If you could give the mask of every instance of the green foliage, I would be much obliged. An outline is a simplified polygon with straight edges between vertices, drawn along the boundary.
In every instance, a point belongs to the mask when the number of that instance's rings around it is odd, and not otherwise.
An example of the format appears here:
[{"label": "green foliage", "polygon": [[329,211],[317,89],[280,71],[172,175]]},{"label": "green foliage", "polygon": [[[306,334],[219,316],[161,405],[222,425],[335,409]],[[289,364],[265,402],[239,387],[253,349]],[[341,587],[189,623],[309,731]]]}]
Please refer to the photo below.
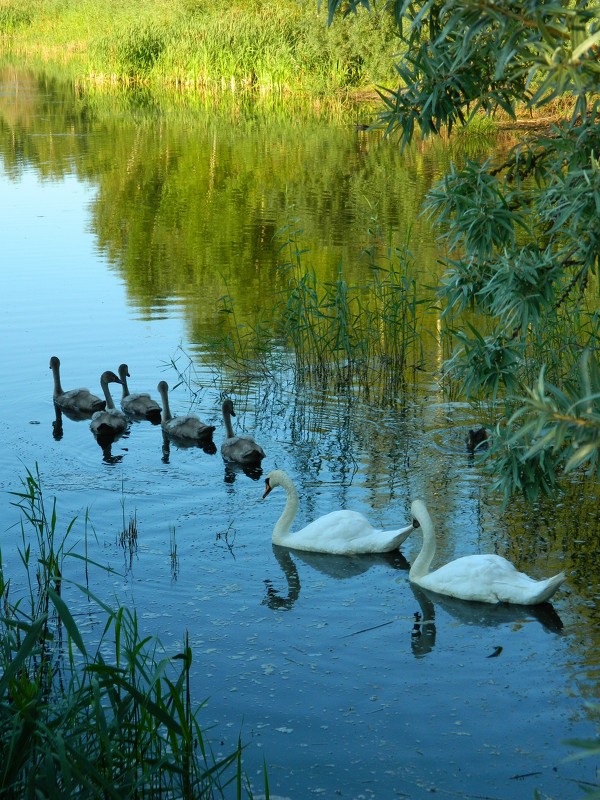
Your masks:
[{"label": "green foliage", "polygon": [[[294,221],[279,231],[281,261],[279,268],[285,279],[283,289],[268,321],[249,326],[235,321],[235,309],[230,296],[222,298],[222,311],[233,316],[235,333],[226,341],[228,365],[255,371],[260,360],[262,374],[269,372],[279,343],[291,350],[294,359],[296,379],[302,382],[315,382],[320,386],[353,386],[366,397],[378,387],[387,387],[388,398],[396,395],[406,383],[408,375],[422,364],[422,322],[417,312],[422,302],[417,299],[412,257],[406,245],[400,248],[383,244],[381,233],[376,226],[371,231],[371,246],[364,251],[372,278],[363,286],[348,284],[340,263],[336,281],[322,281],[307,261],[309,250],[301,245],[302,232]],[[278,333],[275,344],[270,337],[273,329]]]},{"label": "green foliage", "polygon": [[[522,489],[531,499],[539,492],[554,493],[561,471],[587,466],[592,475],[600,439],[600,418],[583,413],[590,401],[589,382],[577,379],[593,368],[597,345],[600,185],[600,124],[599,81],[600,13],[597,3],[536,0],[527,3],[462,0],[415,2],[392,0],[393,11],[403,46],[396,67],[398,88],[381,89],[380,126],[406,146],[418,133],[424,138],[466,123],[477,114],[503,114],[514,118],[521,107],[542,114],[552,102],[570,110],[560,122],[534,130],[506,155],[482,162],[472,160],[455,167],[430,191],[424,209],[440,231],[440,242],[446,249],[445,273],[438,290],[446,321],[455,330],[456,350],[444,367],[447,381],[457,381],[466,397],[477,401],[503,398],[508,438],[500,436],[491,454],[500,489]],[[328,0],[329,20],[369,7],[369,0]],[[461,314],[471,308],[484,313],[486,331],[461,328]],[[533,428],[547,430],[542,440],[524,444]],[[558,418],[559,411],[568,415],[569,425]]]},{"label": "green foliage", "polygon": [[548,494],[556,486],[559,468],[567,473],[584,468],[590,476],[600,479],[600,371],[597,361],[586,350],[580,359],[578,380],[561,388],[547,383],[542,370],[536,385],[529,391],[524,403],[500,429],[496,449],[499,461],[504,461],[497,487],[503,490],[507,499],[511,492],[517,488],[534,499],[539,483]]},{"label": "green foliage", "polygon": [[133,4],[123,0],[108,0],[100,4],[91,0],[51,0],[23,5],[23,0],[2,0],[0,7],[0,30],[6,33],[4,45],[13,51],[54,61],[70,60],[81,76],[101,84],[117,82],[188,88],[201,91],[244,90],[326,93],[371,86],[392,76],[392,57],[398,46],[392,16],[383,8],[372,15],[364,12],[332,29],[325,26],[325,14],[315,13],[313,0],[284,0],[278,3],[267,0],[242,0],[217,4],[199,0],[140,0]]},{"label": "green foliage", "polygon": [[119,29],[99,42],[98,47],[100,54],[110,63],[116,63],[118,71],[121,75],[131,78],[139,78],[147,76],[165,48],[164,34],[159,27],[143,23]]},{"label": "green foliage", "polygon": [[26,2],[22,2],[17,6],[0,4],[0,34],[8,34],[13,33],[21,28],[28,26],[31,23],[33,16],[32,10]]},{"label": "green foliage", "polygon": [[[112,609],[87,589],[75,586],[68,578],[67,558],[82,558],[65,545],[75,520],[59,536],[55,502],[47,513],[38,473],[27,472],[22,491],[14,493],[22,516],[20,556],[25,572],[24,591],[14,600],[16,573],[6,580],[0,559],[0,793],[1,797],[138,798],[222,798],[230,784],[242,785],[241,743],[234,752],[218,761],[213,759],[202,735],[199,719],[200,707],[192,706],[189,678],[193,655],[186,637],[182,651],[170,657],[161,652],[159,645],[140,633],[136,613],[127,608]],[[70,608],[78,593],[106,622],[99,642],[93,644],[85,639]]]}]

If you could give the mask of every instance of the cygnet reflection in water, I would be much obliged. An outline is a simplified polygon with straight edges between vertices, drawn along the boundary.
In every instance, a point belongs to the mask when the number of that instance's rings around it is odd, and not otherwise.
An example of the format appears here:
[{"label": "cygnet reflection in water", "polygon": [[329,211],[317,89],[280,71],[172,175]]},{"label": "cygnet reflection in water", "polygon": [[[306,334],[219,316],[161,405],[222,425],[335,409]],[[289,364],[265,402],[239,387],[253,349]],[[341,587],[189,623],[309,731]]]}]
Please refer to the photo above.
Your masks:
[{"label": "cygnet reflection in water", "polygon": [[216,445],[211,437],[200,440],[180,440],[174,437],[170,437],[163,429],[162,434],[162,462],[166,464],[170,463],[171,447],[172,443],[176,448],[181,450],[194,448],[199,449],[209,455],[214,455],[217,451]]},{"label": "cygnet reflection in water", "polygon": [[228,484],[233,484],[239,474],[244,474],[252,480],[259,480],[263,474],[263,468],[259,465],[244,465],[233,462],[226,462],[224,472],[224,482]]}]

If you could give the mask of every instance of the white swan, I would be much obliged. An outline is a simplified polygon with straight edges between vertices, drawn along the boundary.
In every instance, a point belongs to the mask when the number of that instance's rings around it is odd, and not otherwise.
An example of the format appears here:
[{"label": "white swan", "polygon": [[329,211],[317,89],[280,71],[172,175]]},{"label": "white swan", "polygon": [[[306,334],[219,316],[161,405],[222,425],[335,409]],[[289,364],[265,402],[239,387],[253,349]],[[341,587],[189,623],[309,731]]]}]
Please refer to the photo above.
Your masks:
[{"label": "white swan", "polygon": [[385,531],[373,528],[367,519],[360,513],[348,510],[338,510],[322,516],[297,532],[290,533],[290,528],[298,510],[298,495],[292,479],[283,470],[273,470],[266,478],[263,499],[277,486],[281,486],[285,489],[287,497],[285,509],[273,530],[272,539],[273,543],[299,550],[345,555],[386,552],[396,549],[402,544],[413,530],[412,525],[396,530]]},{"label": "white swan", "polygon": [[138,393],[130,394],[127,379],[130,375],[127,364],[123,363],[118,367],[118,373],[121,380],[123,390],[121,401],[121,408],[129,415],[137,419],[144,419],[156,424],[161,423],[161,406],[147,393]]},{"label": "white swan", "polygon": [[550,578],[538,581],[517,570],[512,563],[500,556],[492,554],[480,554],[461,557],[429,573],[429,569],[436,550],[435,532],[431,518],[424,503],[416,499],[411,506],[415,528],[422,527],[423,546],[409,573],[409,580],[421,587],[440,594],[465,600],[492,603],[502,602],[523,605],[533,605],[547,601],[567,578],[562,572]]},{"label": "white swan", "polygon": [[168,384],[164,381],[160,381],[157,387],[159,393],[163,404],[162,428],[169,436],[182,441],[191,442],[202,442],[211,437],[216,427],[208,425],[203,422],[195,415],[190,415],[175,417],[171,414],[168,397]]},{"label": "white swan", "polygon": [[222,406],[222,411],[224,423],[226,430],[226,437],[221,446],[221,454],[226,461],[233,461],[245,465],[259,465],[265,456],[263,448],[256,442],[252,436],[245,434],[235,436],[230,418],[235,415],[232,399],[224,399]]},{"label": "white swan", "polygon": [[97,436],[102,436],[115,437],[124,432],[127,426],[127,418],[123,412],[115,407],[108,385],[110,383],[121,383],[119,377],[113,371],[104,371],[100,377],[100,381],[106,400],[106,408],[95,413],[92,418],[90,425],[92,432]]},{"label": "white swan", "polygon": [[77,415],[87,416],[89,418],[93,413],[103,410],[106,406],[106,401],[93,394],[86,388],[73,389],[65,392],[62,387],[60,376],[60,359],[53,355],[50,359],[50,368],[53,372],[54,386],[53,395],[54,403],[62,410]]}]

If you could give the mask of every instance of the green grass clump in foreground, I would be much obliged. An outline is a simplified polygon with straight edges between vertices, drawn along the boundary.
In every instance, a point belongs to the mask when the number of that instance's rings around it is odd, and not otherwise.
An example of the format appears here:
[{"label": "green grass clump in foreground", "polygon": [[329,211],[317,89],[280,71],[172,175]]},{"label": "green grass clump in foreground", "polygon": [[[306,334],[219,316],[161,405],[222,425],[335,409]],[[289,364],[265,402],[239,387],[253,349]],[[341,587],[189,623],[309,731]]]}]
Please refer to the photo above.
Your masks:
[{"label": "green grass clump in foreground", "polygon": [[393,79],[392,61],[397,45],[391,11],[361,12],[355,19],[341,19],[338,25],[328,28],[326,12],[319,12],[315,0],[238,0],[220,5],[203,0],[139,0],[133,3],[122,0],[107,0],[101,4],[91,0],[0,0],[0,36],[6,49],[16,54],[39,57],[48,62],[71,63],[78,73],[98,82],[141,82],[207,90],[232,89],[326,92],[369,87]]},{"label": "green grass clump in foreground", "polygon": [[[193,708],[189,682],[192,654],[186,638],[182,651],[169,658],[153,640],[141,637],[135,612],[123,607],[112,610],[84,586],[76,587],[68,582],[68,561],[79,557],[65,545],[72,521],[63,537],[59,536],[55,502],[49,515],[46,510],[38,473],[28,472],[21,492],[15,493],[21,516],[21,545],[18,553],[26,572],[22,590],[15,587],[16,576],[7,579],[0,559],[0,796],[8,798],[36,797],[55,798],[220,798],[228,785],[234,783],[237,798],[242,796],[241,746],[217,763],[206,748],[198,719],[199,708]],[[103,633],[93,652],[81,633],[65,595],[81,590],[87,614],[104,620]]]}]

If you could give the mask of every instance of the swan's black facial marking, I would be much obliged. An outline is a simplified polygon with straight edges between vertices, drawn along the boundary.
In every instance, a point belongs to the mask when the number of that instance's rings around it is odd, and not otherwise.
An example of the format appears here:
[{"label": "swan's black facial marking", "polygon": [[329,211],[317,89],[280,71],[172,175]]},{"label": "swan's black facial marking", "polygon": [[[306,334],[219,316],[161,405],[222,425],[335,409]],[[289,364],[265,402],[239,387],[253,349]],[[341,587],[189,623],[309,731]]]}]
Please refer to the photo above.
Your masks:
[{"label": "swan's black facial marking", "polygon": [[416,529],[420,527],[420,523],[415,519],[413,519],[412,524],[413,528]]},{"label": "swan's black facial marking", "polygon": [[265,481],[265,490],[263,495],[263,499],[265,499],[272,489],[268,478],[266,478]]}]

